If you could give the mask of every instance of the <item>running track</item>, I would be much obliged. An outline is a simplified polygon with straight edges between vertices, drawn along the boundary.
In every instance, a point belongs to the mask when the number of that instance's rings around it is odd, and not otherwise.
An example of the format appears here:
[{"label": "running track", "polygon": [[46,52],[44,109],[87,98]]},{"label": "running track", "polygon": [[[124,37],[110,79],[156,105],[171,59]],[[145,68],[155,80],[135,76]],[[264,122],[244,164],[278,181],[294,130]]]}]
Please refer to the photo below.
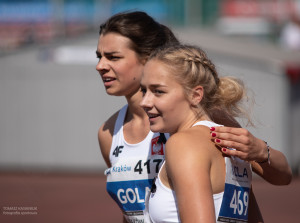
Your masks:
[{"label": "running track", "polygon": [[[110,199],[105,190],[105,177],[100,174],[80,174],[28,173],[0,173],[0,204],[1,208],[0,219],[0,223],[103,223],[113,223],[121,222],[121,214],[114,202]],[[300,222],[300,178],[295,176],[292,182],[289,186],[274,186],[264,182],[256,178],[253,184],[255,194],[266,223],[289,223]],[[25,210],[26,208],[31,210]]]}]

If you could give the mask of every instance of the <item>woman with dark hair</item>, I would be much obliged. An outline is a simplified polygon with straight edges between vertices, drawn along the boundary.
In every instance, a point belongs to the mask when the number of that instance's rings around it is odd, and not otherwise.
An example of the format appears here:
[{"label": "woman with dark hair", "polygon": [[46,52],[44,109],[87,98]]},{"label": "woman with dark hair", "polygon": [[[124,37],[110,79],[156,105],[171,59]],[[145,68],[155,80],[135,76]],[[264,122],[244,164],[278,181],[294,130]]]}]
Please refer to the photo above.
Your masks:
[{"label": "woman with dark hair", "polygon": [[111,196],[117,203],[123,212],[125,221],[132,222],[144,222],[143,212],[144,208],[145,195],[149,192],[153,179],[157,174],[160,166],[164,158],[164,143],[168,135],[161,135],[150,131],[149,122],[148,118],[143,110],[139,105],[142,95],[140,91],[140,82],[144,66],[148,57],[152,51],[166,44],[178,44],[179,42],[171,31],[165,26],[157,22],[152,18],[143,12],[120,13],[112,17],[106,22],[100,26],[100,35],[96,53],[99,60],[96,68],[99,72],[102,78],[106,91],[109,95],[120,96],[125,96],[128,104],[123,107],[106,121],[101,127],[99,131],[99,141],[102,154],[105,161],[109,169],[106,170],[107,180],[107,190]]}]

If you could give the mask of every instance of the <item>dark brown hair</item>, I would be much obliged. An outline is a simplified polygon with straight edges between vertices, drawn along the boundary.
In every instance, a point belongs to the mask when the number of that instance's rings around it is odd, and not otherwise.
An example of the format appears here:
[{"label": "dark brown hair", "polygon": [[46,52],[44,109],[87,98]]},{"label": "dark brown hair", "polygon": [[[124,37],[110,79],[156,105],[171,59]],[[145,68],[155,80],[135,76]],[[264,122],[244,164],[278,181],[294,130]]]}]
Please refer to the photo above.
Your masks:
[{"label": "dark brown hair", "polygon": [[154,50],[162,46],[171,44],[175,44],[179,43],[179,42],[171,30],[167,27],[159,23],[146,13],[141,11],[136,11],[132,12],[125,12],[114,15],[110,18],[104,23],[100,25],[100,29],[99,34],[104,35],[111,32],[119,34],[130,39],[132,44],[129,47],[133,50],[143,59],[147,59],[152,52]]}]

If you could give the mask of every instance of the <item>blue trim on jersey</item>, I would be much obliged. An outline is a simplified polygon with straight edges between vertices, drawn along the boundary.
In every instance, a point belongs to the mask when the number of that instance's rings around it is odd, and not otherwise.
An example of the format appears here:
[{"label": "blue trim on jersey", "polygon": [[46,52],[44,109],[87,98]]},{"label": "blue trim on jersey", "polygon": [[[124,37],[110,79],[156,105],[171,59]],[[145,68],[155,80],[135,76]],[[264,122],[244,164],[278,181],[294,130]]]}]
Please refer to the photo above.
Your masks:
[{"label": "blue trim on jersey", "polygon": [[152,183],[153,179],[147,179],[145,180],[121,181],[115,182],[107,182],[107,188],[106,186],[107,191],[110,195],[117,203],[122,210],[125,211],[143,211],[145,208],[145,199],[147,190],[149,193]]}]

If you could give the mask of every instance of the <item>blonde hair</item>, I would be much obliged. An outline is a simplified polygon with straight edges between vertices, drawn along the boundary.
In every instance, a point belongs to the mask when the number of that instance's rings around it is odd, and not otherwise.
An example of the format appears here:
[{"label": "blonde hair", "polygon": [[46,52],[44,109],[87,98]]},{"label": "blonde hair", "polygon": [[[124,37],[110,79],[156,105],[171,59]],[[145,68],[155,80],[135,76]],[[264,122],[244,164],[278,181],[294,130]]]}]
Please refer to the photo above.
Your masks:
[{"label": "blonde hair", "polygon": [[157,60],[163,63],[170,69],[171,73],[182,86],[185,90],[186,96],[188,96],[192,89],[198,85],[202,86],[204,90],[204,94],[200,104],[201,108],[210,116],[214,110],[221,110],[234,117],[247,117],[248,121],[251,122],[248,115],[239,103],[246,97],[246,91],[242,81],[236,78],[227,76],[228,77],[219,77],[214,64],[208,58],[205,52],[201,49],[195,46],[187,45],[172,45],[157,50],[150,55],[149,60]]}]

